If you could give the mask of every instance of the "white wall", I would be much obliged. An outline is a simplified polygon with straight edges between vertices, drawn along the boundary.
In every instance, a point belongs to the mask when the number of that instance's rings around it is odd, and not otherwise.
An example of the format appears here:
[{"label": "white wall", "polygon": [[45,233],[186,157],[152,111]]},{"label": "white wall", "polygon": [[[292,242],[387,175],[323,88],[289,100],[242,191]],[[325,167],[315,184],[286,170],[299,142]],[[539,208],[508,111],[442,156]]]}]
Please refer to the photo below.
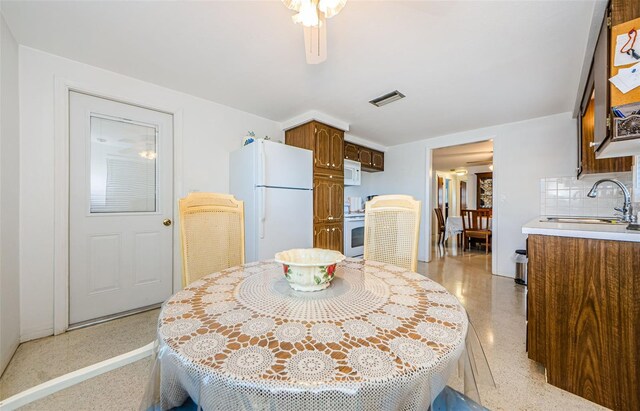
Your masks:
[{"label": "white wall", "polygon": [[361,197],[363,202],[366,202],[366,197],[378,193],[372,192],[371,183],[374,177],[372,177],[375,173],[363,171],[361,174],[361,186],[345,186],[344,191],[345,201],[345,205],[348,204],[349,197],[353,196],[357,196]]},{"label": "white wall", "polygon": [[0,375],[2,373],[18,345],[19,341],[20,306],[19,301],[19,196],[19,135],[18,46],[3,17],[0,14]]},{"label": "white wall", "polygon": [[[109,96],[122,100],[181,114],[182,122],[176,125],[176,134],[183,138],[175,143],[181,146],[175,163],[183,166],[175,169],[177,186],[181,188],[179,197],[192,190],[222,192],[228,192],[228,161],[230,151],[240,147],[242,137],[251,129],[259,136],[268,135],[274,139],[283,139],[283,133],[278,123],[222,105],[111,72],[25,47],[20,46],[20,115],[21,137],[20,141],[21,227],[20,237],[21,255],[21,299],[22,303],[21,336],[22,341],[49,335],[53,332],[54,283],[54,195],[56,188],[54,177],[54,136],[56,101],[54,94],[56,80],[63,79],[84,88],[108,91]],[[221,81],[212,77],[211,82]]]},{"label": "white wall", "polygon": [[569,112],[555,115],[427,139],[412,143],[391,147],[385,154],[385,172],[374,175],[372,185],[382,194],[409,194],[422,201],[423,207],[419,259],[430,260],[430,248],[425,238],[426,228],[431,222],[433,213],[424,205],[431,204],[432,194],[431,153],[432,149],[494,138],[494,230],[493,273],[513,277],[515,268],[511,258],[515,249],[524,247],[526,236],[521,233],[521,225],[539,215],[540,191],[540,178],[575,174],[577,147],[576,124]]}]

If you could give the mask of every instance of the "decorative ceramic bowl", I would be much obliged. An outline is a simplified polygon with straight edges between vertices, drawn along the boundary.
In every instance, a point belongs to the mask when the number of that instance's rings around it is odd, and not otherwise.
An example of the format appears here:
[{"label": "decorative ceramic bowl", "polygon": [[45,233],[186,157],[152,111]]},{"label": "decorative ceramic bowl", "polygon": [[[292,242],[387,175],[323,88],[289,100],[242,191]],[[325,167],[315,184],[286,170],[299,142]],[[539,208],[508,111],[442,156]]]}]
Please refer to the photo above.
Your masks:
[{"label": "decorative ceramic bowl", "polygon": [[283,265],[284,274],[290,285],[294,290],[301,291],[317,291],[327,288],[334,276],[337,264],[345,259],[344,255],[336,251],[316,248],[310,249],[294,249],[280,252],[275,255],[275,261]]}]

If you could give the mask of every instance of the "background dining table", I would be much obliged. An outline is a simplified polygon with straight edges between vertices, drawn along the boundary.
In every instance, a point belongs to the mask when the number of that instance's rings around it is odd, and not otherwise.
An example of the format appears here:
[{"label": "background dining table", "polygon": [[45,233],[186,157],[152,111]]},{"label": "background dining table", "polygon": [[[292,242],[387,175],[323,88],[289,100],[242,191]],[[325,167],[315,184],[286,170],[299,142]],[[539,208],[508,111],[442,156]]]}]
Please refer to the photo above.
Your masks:
[{"label": "background dining table", "polygon": [[437,283],[420,274],[380,262],[348,259],[339,264],[330,287],[318,292],[295,292],[284,277],[282,265],[269,261],[246,264],[209,275],[178,292],[163,305],[158,324],[158,349],[155,370],[147,400],[158,409],[169,409],[180,405],[189,398],[206,410],[426,410],[445,386],[464,350],[469,323],[465,310],[456,298]]},{"label": "background dining table", "polygon": [[455,236],[463,233],[463,222],[461,216],[450,216],[446,218],[445,228],[445,232],[444,239],[447,240],[451,236]]}]

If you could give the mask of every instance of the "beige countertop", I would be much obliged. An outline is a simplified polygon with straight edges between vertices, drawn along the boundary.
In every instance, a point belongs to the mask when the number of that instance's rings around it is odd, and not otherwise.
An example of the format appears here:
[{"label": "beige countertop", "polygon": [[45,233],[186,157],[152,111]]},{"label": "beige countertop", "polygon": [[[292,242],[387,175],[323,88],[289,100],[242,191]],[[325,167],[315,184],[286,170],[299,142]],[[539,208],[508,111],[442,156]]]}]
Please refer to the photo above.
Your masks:
[{"label": "beige countertop", "polygon": [[640,242],[640,231],[626,230],[627,223],[613,224],[595,224],[573,223],[563,223],[540,221],[546,219],[545,215],[534,219],[529,222],[522,227],[522,233],[564,237],[571,237],[634,242]]}]

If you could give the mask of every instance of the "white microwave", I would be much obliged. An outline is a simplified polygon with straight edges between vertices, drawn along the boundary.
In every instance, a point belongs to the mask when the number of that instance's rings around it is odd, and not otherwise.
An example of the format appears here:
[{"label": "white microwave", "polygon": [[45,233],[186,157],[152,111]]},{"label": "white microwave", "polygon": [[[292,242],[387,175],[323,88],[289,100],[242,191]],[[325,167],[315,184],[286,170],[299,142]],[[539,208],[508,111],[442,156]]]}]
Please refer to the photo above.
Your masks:
[{"label": "white microwave", "polygon": [[357,186],[361,185],[361,163],[355,161],[344,159],[344,186]]}]

